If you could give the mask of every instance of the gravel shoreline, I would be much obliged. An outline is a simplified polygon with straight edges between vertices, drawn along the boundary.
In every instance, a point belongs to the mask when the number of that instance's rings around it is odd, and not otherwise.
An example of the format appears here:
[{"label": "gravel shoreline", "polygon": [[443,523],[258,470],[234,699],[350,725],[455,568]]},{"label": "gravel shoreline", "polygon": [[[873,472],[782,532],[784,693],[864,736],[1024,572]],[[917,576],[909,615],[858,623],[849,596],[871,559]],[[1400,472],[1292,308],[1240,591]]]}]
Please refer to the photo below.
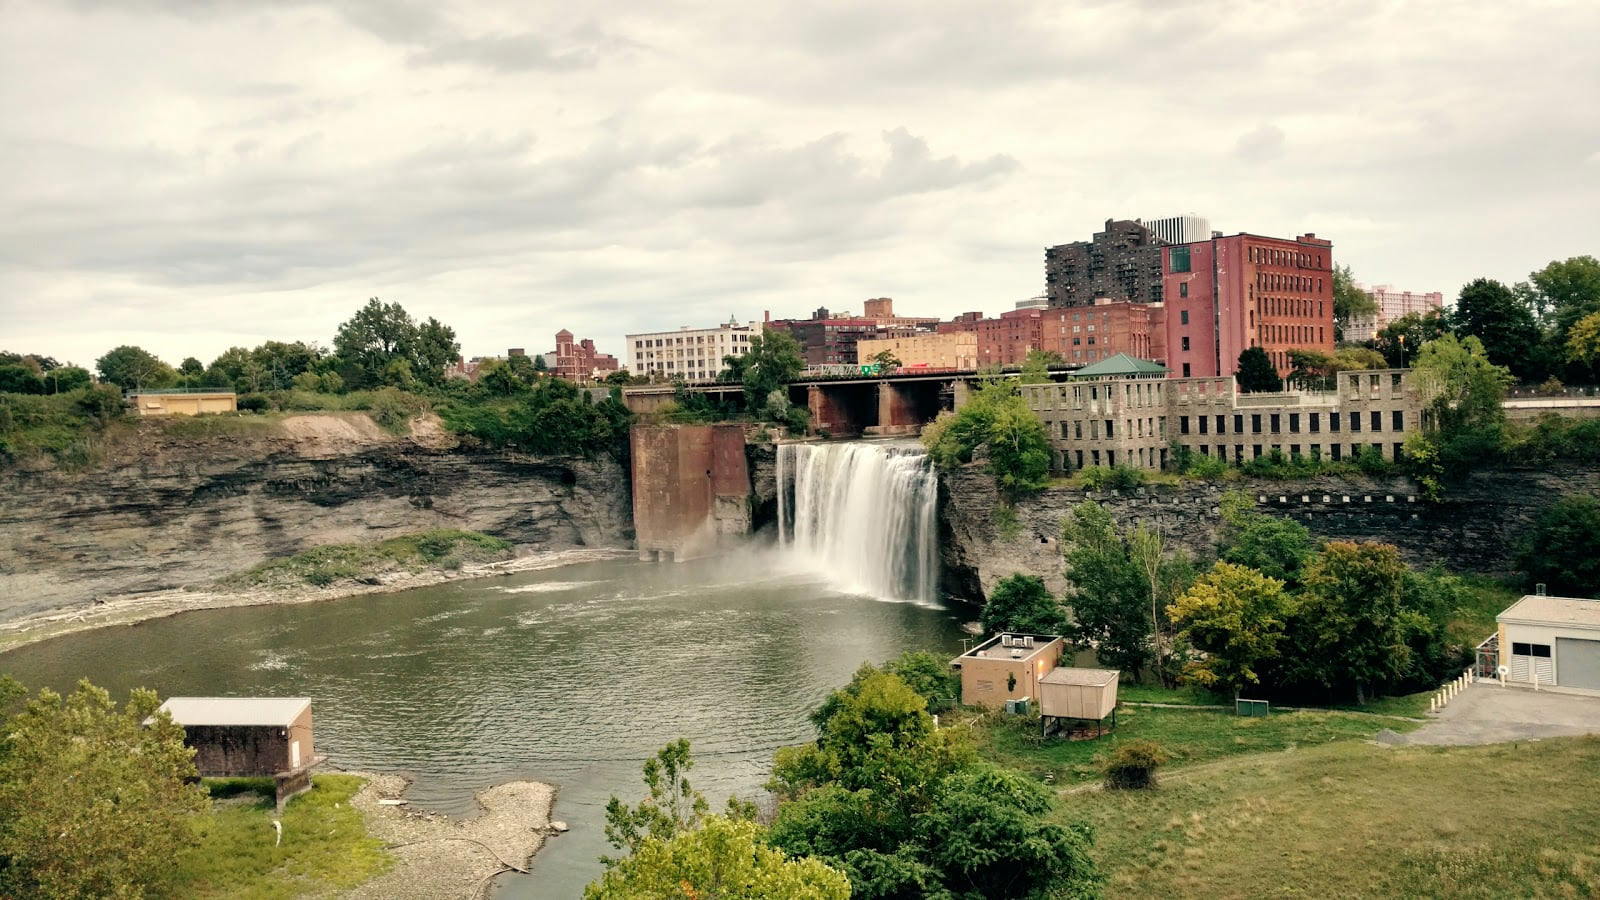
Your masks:
[{"label": "gravel shoreline", "polygon": [[480,814],[462,821],[444,815],[378,802],[402,798],[411,781],[401,776],[351,772],[368,780],[350,802],[364,815],[369,833],[382,842],[395,861],[391,869],[342,895],[353,898],[480,898],[488,896],[494,877],[506,871],[526,871],[531,860],[552,833],[550,816],[557,793],[552,785],[528,781],[507,782],[476,794]]},{"label": "gravel shoreline", "polygon": [[486,578],[559,567],[578,563],[631,557],[635,551],[622,548],[603,548],[526,552],[511,559],[482,564],[468,564],[457,570],[440,569],[391,575],[374,584],[346,582],[322,588],[262,588],[238,591],[181,588],[105,599],[80,608],[35,616],[0,624],[0,653],[39,641],[96,628],[132,624],[198,610],[265,605],[282,605],[315,602],[368,594],[394,592],[469,579]]}]

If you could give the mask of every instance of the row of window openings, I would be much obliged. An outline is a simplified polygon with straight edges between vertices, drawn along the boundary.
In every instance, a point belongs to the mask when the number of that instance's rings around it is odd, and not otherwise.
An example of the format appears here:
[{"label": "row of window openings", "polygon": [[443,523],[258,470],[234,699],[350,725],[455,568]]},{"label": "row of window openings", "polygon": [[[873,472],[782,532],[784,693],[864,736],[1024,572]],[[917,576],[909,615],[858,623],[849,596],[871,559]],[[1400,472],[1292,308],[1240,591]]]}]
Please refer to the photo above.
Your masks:
[{"label": "row of window openings", "polygon": [[1323,266],[1321,254],[1292,253],[1284,250],[1276,250],[1260,247],[1253,247],[1248,249],[1248,257],[1251,262],[1264,263],[1278,265],[1296,265],[1305,266],[1314,265],[1319,268]]},{"label": "row of window openings", "polygon": [[[1117,466],[1117,450],[1074,450],[1076,465],[1080,469],[1087,465],[1098,466],[1103,464]],[[1375,453],[1382,455],[1383,447],[1381,443],[1349,444],[1348,456],[1353,460],[1357,458],[1363,448],[1369,448]],[[1260,458],[1268,452],[1284,453],[1284,447],[1279,444],[1266,445],[1252,445],[1251,458]],[[1345,458],[1345,444],[1332,444],[1327,446],[1330,460],[1337,462]],[[1322,445],[1308,445],[1306,455],[1315,460],[1322,460],[1323,450]],[[1243,463],[1246,458],[1244,445],[1233,445],[1233,462]],[[1290,444],[1287,449],[1291,459],[1298,459],[1303,455],[1301,444]],[[1227,445],[1217,445],[1215,455],[1224,461],[1229,458]],[[1398,460],[1403,453],[1403,445],[1395,442],[1391,447],[1394,458]],[[1211,456],[1211,445],[1202,445],[1197,448],[1204,455]],[[1133,457],[1135,450],[1123,450],[1123,458],[1130,461]],[[1162,450],[1162,460],[1165,461],[1165,450]],[[1542,645],[1533,645],[1536,651]],[[1529,655],[1520,652],[1513,650],[1520,655]],[[1536,652],[1531,655],[1542,655]]]},{"label": "row of window openings", "polygon": [[1312,279],[1306,276],[1294,276],[1269,273],[1257,273],[1255,287],[1264,290],[1311,290],[1314,282],[1316,292],[1321,292],[1323,288],[1323,278]]},{"label": "row of window openings", "polygon": [[[1269,433],[1280,433],[1283,418],[1287,417],[1288,433],[1301,433],[1302,413],[1249,414],[1252,435],[1263,433],[1263,419],[1270,426]],[[1179,434],[1191,434],[1191,417],[1197,434],[1207,434],[1210,423],[1214,420],[1216,434],[1226,434],[1227,415],[1179,417]],[[1307,433],[1320,433],[1323,413],[1305,413]],[[1391,432],[1404,432],[1404,410],[1391,410]],[[1362,413],[1353,411],[1348,413],[1348,431],[1355,433],[1362,431]],[[1370,411],[1369,416],[1370,432],[1382,432],[1382,411]],[[1339,433],[1342,419],[1341,413],[1326,413],[1329,432]],[[1243,434],[1245,414],[1233,414],[1233,434]]]},{"label": "row of window openings", "polygon": [[[635,350],[641,350],[648,347],[699,345],[708,343],[717,344],[720,338],[709,338],[705,336],[698,336],[691,339],[682,337],[675,338],[635,341]],[[730,339],[736,343],[747,343],[750,335],[742,334],[732,334]]]}]

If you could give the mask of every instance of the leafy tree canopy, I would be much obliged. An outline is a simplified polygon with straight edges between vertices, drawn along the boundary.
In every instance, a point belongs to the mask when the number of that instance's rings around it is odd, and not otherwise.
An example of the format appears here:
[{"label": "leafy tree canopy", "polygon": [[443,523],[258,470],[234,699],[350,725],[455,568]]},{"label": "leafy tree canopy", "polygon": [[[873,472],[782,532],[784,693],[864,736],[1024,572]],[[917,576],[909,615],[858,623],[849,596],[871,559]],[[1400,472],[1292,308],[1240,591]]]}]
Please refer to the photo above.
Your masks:
[{"label": "leafy tree canopy", "polygon": [[1375,349],[1383,356],[1389,367],[1405,367],[1415,360],[1421,348],[1429,342],[1437,339],[1450,331],[1450,319],[1440,310],[1432,309],[1424,313],[1409,313],[1386,324],[1378,333],[1374,342]]},{"label": "leafy tree canopy", "polygon": [[1539,351],[1544,338],[1531,307],[1510,288],[1496,280],[1480,278],[1462,287],[1452,319],[1458,337],[1476,337],[1481,341],[1490,362],[1506,368],[1516,377],[1525,381],[1538,381],[1546,375]]},{"label": "leafy tree canopy", "polygon": [[947,469],[972,462],[981,451],[987,451],[988,467],[1004,497],[1012,499],[1041,490],[1047,484],[1050,465],[1050,445],[1048,433],[1042,421],[1029,407],[1011,382],[1001,379],[989,379],[954,413],[945,413],[924,429],[922,440],[935,464]]},{"label": "leafy tree canopy", "polygon": [[1357,285],[1349,265],[1335,267],[1333,271],[1333,293],[1334,315],[1336,336],[1341,335],[1351,319],[1374,316],[1378,309],[1376,301],[1370,294]]},{"label": "leafy tree canopy", "polygon": [[1594,312],[1576,321],[1568,333],[1565,348],[1566,357],[1572,362],[1585,364],[1594,367],[1600,367],[1600,312]]},{"label": "leafy tree canopy", "polygon": [[1566,335],[1581,318],[1600,311],[1600,261],[1590,254],[1550,263],[1530,276],[1534,285],[1551,308],[1559,332]]},{"label": "leafy tree canopy", "polygon": [[136,346],[124,345],[112,350],[97,360],[96,367],[102,379],[125,390],[169,388],[176,380],[176,372],[154,355]]},{"label": "leafy tree canopy", "polygon": [[675,834],[671,838],[647,837],[633,854],[615,864],[597,881],[585,888],[585,900],[637,900],[641,898],[718,898],[722,900],[844,900],[851,895],[849,879],[843,873],[813,858],[792,859],[764,842],[760,825],[747,820],[711,815],[697,828]]},{"label": "leafy tree canopy", "polygon": [[1067,630],[1068,622],[1065,610],[1039,577],[1017,573],[999,581],[990,594],[982,609],[980,620],[986,632],[990,634],[1005,632],[1044,635],[1060,635]]},{"label": "leafy tree canopy", "polygon": [[1526,575],[1528,584],[1546,583],[1551,593],[1582,597],[1600,597],[1600,500],[1584,495],[1568,495],[1549,506],[1538,518],[1524,539],[1519,557],[1519,566]]},{"label": "leafy tree canopy", "polygon": [[1277,661],[1290,612],[1290,600],[1281,581],[1248,567],[1220,561],[1169,607],[1168,613],[1183,639],[1204,655],[1191,659],[1184,668],[1184,679],[1211,689],[1231,691],[1236,697],[1244,689],[1262,683],[1262,668]]},{"label": "leafy tree canopy", "polygon": [[1259,347],[1249,347],[1239,354],[1236,380],[1240,391],[1246,393],[1282,391],[1282,382],[1264,349]]},{"label": "leafy tree canopy", "polygon": [[[185,780],[195,775],[191,750],[183,745],[183,731],[164,713],[157,714],[158,698],[149,691],[135,691],[120,709],[107,692],[84,681],[66,698],[46,689],[0,724],[0,895],[22,897],[126,897],[158,894],[170,886],[173,858],[192,841],[191,818],[208,804],[202,788]],[[0,685],[0,715],[19,698],[14,682]]]}]

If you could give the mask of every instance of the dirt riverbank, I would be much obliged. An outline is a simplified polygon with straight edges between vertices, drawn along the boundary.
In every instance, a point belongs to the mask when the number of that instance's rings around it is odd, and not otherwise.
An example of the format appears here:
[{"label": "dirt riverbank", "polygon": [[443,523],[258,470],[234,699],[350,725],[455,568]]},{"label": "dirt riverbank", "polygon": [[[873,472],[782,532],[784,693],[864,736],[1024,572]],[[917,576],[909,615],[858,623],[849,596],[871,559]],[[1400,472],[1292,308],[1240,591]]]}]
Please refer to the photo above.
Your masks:
[{"label": "dirt riverbank", "polygon": [[382,577],[377,584],[341,582],[324,587],[307,586],[283,589],[257,589],[233,591],[216,588],[178,589],[109,598],[75,610],[40,615],[0,624],[0,653],[35,642],[95,628],[130,624],[199,610],[262,605],[307,603],[375,593],[389,593],[469,579],[495,577],[586,562],[629,557],[635,551],[618,548],[523,552],[511,559],[482,564],[469,564],[455,570],[439,569]]}]

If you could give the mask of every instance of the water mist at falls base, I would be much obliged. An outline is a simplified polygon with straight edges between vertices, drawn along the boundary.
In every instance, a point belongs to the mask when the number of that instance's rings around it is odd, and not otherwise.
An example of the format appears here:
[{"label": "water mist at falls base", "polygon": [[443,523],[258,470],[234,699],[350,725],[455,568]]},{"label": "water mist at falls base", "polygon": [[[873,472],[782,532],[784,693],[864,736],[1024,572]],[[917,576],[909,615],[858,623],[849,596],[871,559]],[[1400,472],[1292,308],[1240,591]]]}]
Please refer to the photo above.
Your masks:
[{"label": "water mist at falls base", "polygon": [[887,599],[933,603],[938,598],[937,476],[921,447],[907,442],[865,442],[780,444],[777,455],[779,545],[797,565],[821,574],[840,589]]}]

